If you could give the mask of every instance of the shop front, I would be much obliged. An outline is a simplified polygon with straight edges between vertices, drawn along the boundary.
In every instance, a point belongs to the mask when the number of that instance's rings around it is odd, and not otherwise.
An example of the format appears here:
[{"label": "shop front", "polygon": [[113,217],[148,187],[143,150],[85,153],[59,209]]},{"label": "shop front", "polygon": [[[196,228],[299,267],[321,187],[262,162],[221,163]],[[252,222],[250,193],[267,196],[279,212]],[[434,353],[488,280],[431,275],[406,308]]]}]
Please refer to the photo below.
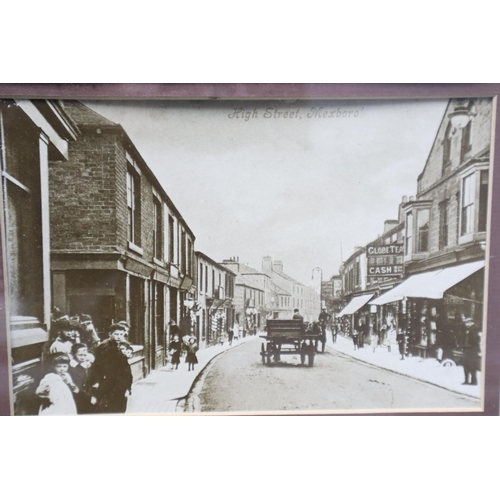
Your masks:
[{"label": "shop front", "polygon": [[350,336],[355,329],[363,340],[363,344],[367,340],[370,332],[371,322],[369,302],[375,294],[371,293],[353,297],[349,303],[343,308],[337,316],[337,320],[340,321],[342,332],[345,336]]},{"label": "shop front", "polygon": [[477,328],[482,332],[484,291],[484,261],[478,261],[413,275],[396,287],[370,302],[371,306],[377,306],[379,321],[387,326],[386,330],[405,331],[407,339],[407,350],[409,354],[424,357],[450,358],[460,364],[466,342],[466,321],[473,320]]}]

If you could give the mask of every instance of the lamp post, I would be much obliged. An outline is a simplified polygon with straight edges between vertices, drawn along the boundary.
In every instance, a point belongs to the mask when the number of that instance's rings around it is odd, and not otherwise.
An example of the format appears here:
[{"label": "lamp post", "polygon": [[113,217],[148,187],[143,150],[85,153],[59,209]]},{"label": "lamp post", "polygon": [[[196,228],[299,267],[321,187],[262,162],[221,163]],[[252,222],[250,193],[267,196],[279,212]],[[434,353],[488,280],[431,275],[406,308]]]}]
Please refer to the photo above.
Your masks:
[{"label": "lamp post", "polygon": [[314,272],[318,270],[320,271],[320,285],[319,289],[320,303],[320,311],[323,306],[322,301],[322,286],[323,276],[323,272],[322,268],[318,267],[315,267],[312,271],[312,275],[311,279],[314,280]]}]

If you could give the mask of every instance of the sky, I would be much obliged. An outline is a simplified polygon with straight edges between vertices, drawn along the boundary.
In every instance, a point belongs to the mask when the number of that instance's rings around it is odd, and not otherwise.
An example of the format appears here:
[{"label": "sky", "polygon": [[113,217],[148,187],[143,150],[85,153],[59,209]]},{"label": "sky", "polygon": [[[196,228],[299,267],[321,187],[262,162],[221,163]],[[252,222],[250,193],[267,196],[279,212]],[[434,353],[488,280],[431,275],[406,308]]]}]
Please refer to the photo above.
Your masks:
[{"label": "sky", "polygon": [[226,258],[238,256],[240,261],[260,270],[263,255],[283,262],[284,272],[306,285],[318,285],[321,273],[312,269],[321,268],[324,281],[338,272],[342,257],[345,261],[357,246],[363,246],[382,233],[385,219],[397,219],[401,197],[416,195],[417,177],[423,170],[447,104],[446,99],[420,100],[310,101],[101,101],[85,102],[90,108],[123,127],[196,236],[195,248],[219,262]]}]

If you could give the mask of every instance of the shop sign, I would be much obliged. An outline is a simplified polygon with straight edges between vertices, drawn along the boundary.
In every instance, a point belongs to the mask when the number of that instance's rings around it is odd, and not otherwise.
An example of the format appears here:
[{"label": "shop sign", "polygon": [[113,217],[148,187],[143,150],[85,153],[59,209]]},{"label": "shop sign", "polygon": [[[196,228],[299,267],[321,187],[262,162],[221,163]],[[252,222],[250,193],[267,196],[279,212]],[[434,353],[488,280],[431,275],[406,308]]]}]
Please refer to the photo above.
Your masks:
[{"label": "shop sign", "polygon": [[404,271],[403,255],[404,249],[402,244],[392,243],[394,244],[382,245],[371,245],[366,248],[367,264],[367,276],[399,276],[403,275]]}]

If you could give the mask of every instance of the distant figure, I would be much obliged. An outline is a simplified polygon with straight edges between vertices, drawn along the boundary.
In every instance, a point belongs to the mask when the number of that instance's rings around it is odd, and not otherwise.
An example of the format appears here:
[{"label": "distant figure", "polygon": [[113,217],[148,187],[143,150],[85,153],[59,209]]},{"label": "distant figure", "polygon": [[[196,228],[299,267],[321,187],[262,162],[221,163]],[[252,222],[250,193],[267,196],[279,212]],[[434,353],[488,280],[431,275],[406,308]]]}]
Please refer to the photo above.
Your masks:
[{"label": "distant figure", "polygon": [[230,327],[228,333],[228,343],[231,347],[233,339],[234,335],[234,326],[232,327]]},{"label": "distant figure", "polygon": [[399,352],[401,356],[400,360],[404,360],[405,358],[406,342],[406,338],[404,332],[400,330],[396,338],[396,340],[399,346]]},{"label": "distant figure", "polygon": [[352,338],[354,347],[354,350],[359,349],[359,332],[355,328],[353,332],[352,334]]},{"label": "distant figure", "polygon": [[239,325],[236,321],[233,325],[233,338],[239,340]]},{"label": "distant figure", "polygon": [[297,319],[302,321],[304,320],[303,316],[299,313],[299,309],[294,309],[294,314],[292,319],[297,320]]},{"label": "distant figure", "polygon": [[182,348],[182,344],[178,334],[174,334],[173,339],[170,343],[169,348],[169,352],[171,359],[172,369],[178,369],[180,361],[181,354]]},{"label": "distant figure", "polygon": [[193,336],[188,343],[187,350],[186,361],[188,364],[188,371],[189,371],[193,370],[194,372],[195,366],[194,365],[198,363],[198,360],[196,354],[198,350],[198,346],[197,345],[196,340]]},{"label": "distant figure", "polygon": [[463,363],[465,380],[463,385],[477,385],[477,374],[480,364],[480,337],[479,332],[475,325],[474,321],[470,318],[465,318],[466,339],[464,349],[464,358]]},{"label": "distant figure", "polygon": [[332,326],[332,343],[335,344],[337,339],[338,329],[338,325],[335,323],[333,323]]},{"label": "distant figure", "polygon": [[374,328],[370,338],[370,347],[372,348],[373,352],[374,354],[375,352],[379,342],[379,337],[376,331],[375,325],[374,324]]},{"label": "distant figure", "polygon": [[321,331],[321,335],[320,340],[322,344],[322,348],[321,352],[324,353],[325,349],[326,341],[326,327],[331,318],[331,317],[330,313],[329,315],[326,308],[323,308],[318,318]]}]

